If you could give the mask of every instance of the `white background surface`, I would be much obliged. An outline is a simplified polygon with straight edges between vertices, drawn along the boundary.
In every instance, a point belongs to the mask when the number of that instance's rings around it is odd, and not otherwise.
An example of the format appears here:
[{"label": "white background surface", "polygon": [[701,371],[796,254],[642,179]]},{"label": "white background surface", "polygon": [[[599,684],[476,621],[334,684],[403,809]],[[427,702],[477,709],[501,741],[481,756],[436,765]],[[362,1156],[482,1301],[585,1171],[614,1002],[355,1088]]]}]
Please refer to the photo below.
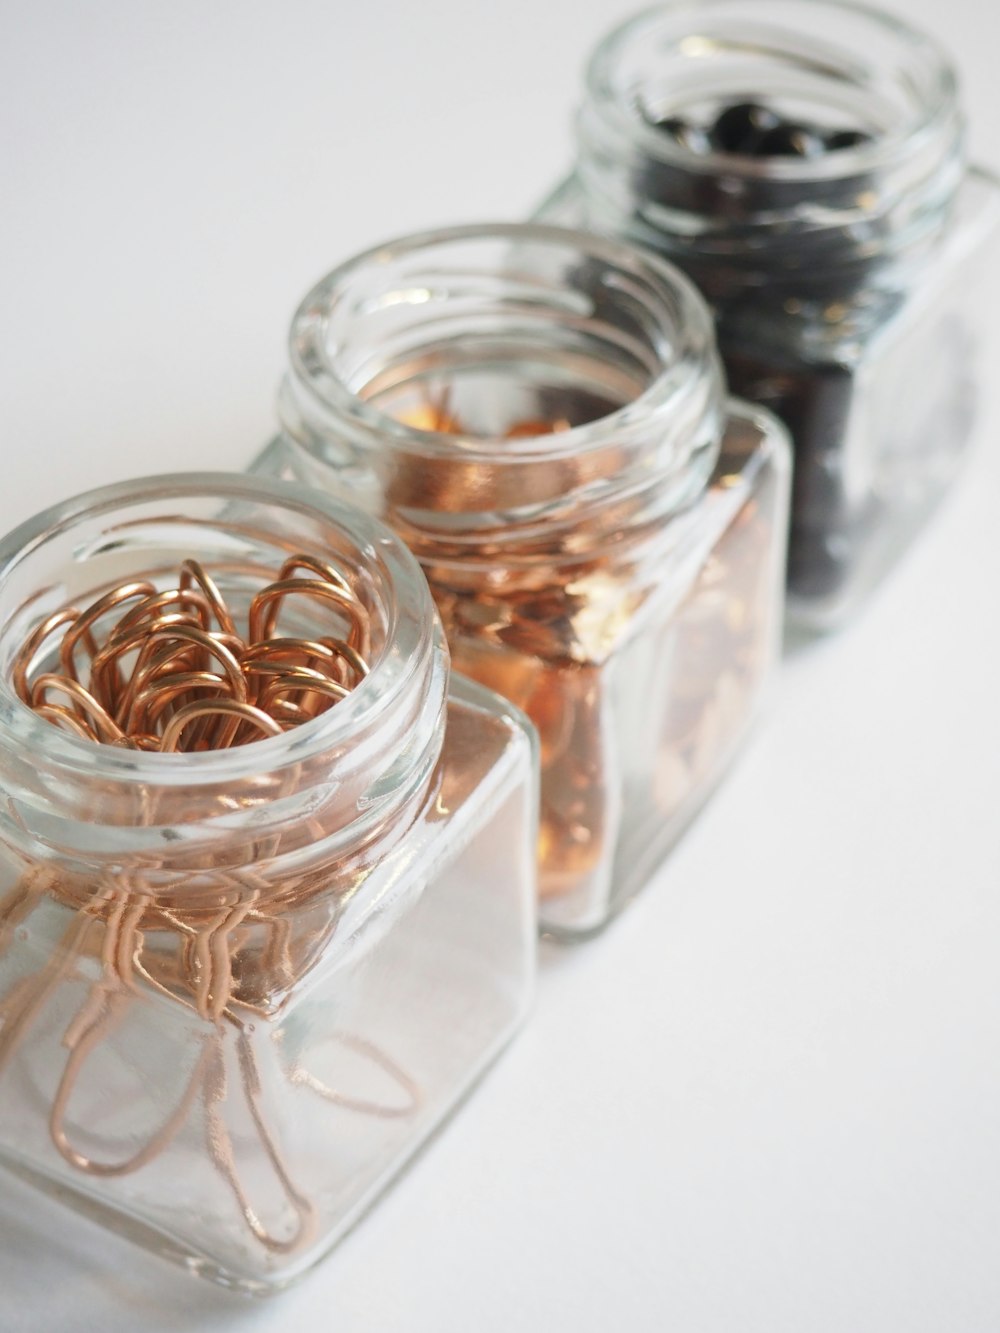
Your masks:
[{"label": "white background surface", "polygon": [[[785,663],[771,709],[740,765],[643,898],[597,942],[545,955],[535,1018],[457,1118],[326,1265],[284,1297],[255,1304],[197,1282],[0,1178],[0,1329],[3,1333],[371,1331],[382,1333],[646,1333],[993,1333],[1000,1328],[1000,895],[999,465],[995,401],[967,476],[910,559],[851,630]],[[584,52],[627,9],[614,0],[368,0],[367,4],[199,0],[19,3],[0,2],[0,435],[2,527],[89,485],[173,466],[238,466],[268,437],[288,318],[308,284],[354,250],[416,226],[524,214],[564,168]],[[906,12],[945,39],[962,66],[977,155],[999,167],[998,25],[986,0],[912,0]],[[997,340],[987,376],[999,399]]]}]

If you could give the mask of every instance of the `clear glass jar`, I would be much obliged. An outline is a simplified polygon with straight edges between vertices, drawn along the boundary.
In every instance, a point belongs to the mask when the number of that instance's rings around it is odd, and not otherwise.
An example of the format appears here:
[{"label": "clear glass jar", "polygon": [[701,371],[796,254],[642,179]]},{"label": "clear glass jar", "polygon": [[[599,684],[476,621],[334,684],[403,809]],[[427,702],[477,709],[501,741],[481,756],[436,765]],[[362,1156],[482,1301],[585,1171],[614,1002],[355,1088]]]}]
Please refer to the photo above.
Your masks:
[{"label": "clear glass jar", "polygon": [[507,696],[530,716],[541,735],[540,866],[543,926],[575,936],[597,930],[642,884],[723,774],[752,717],[774,660],[780,612],[788,463],[784,431],[769,415],[726,398],[707,308],[678,272],[633,248],[576,232],[540,226],[489,225],[457,228],[387,244],[338,268],[306,297],[292,324],[289,370],[280,399],[284,435],[258,466],[281,467],[319,488],[362,502],[396,528],[420,559],[443,618],[455,668]]},{"label": "clear glass jar", "polygon": [[[957,468],[975,415],[976,363],[989,293],[978,275],[998,230],[1000,187],[991,176],[966,166],[955,75],[934,41],[875,10],[823,0],[682,0],[643,12],[610,34],[592,57],[577,129],[576,171],[546,202],[538,216],[631,239],[672,260],[695,280],[715,311],[720,348],[732,390],[777,412],[793,434],[794,474],[788,569],[790,611],[803,624],[822,629],[842,621],[875,584],[924,520]],[[717,118],[722,110],[756,103],[755,120],[742,132]]]},{"label": "clear glass jar", "polygon": [[[288,483],[199,473],[155,478],[92,492],[31,519],[0,544],[0,1158],[8,1167],[130,1237],[222,1283],[254,1291],[284,1284],[323,1256],[462,1097],[524,1018],[531,988],[535,936],[534,847],[537,800],[531,727],[501,699],[449,675],[447,653],[425,581],[403,544],[369,517]],[[291,552],[336,559],[366,603],[374,626],[370,675],[345,700],[307,724],[239,748],[192,754],[141,753],[68,735],[21,704],[10,686],[12,658],[28,632],[55,609],[143,574],[162,587],[186,557],[200,558],[236,611]],[[329,632],[329,608],[300,598],[298,629],[306,638]]]}]

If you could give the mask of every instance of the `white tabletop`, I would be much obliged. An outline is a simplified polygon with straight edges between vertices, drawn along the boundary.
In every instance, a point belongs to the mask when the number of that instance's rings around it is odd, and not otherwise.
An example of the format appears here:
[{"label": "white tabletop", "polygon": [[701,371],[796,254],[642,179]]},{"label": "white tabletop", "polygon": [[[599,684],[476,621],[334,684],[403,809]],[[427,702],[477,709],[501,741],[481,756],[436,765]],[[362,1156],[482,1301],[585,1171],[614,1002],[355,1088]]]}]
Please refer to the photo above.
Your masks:
[{"label": "white tabletop", "polygon": [[[925,537],[853,628],[785,661],[769,713],[735,771],[644,896],[600,939],[572,950],[546,950],[534,1019],[451,1124],[324,1266],[287,1294],[257,1304],[201,1284],[0,1176],[0,1329],[5,1333],[316,1331],[399,1333],[653,1333],[995,1333],[1000,1324],[1000,985],[1000,721],[998,376],[971,468]],[[92,484],[170,467],[239,466],[269,434],[288,318],[309,283],[353,250],[422,225],[524,214],[564,168],[584,52],[627,9],[616,0],[371,0],[361,4],[314,0],[176,0],[157,5],[120,0],[7,0],[0,10],[0,405],[2,526]],[[962,65],[977,154],[1000,166],[997,11],[983,0],[908,0],[907,13],[945,39]]]}]

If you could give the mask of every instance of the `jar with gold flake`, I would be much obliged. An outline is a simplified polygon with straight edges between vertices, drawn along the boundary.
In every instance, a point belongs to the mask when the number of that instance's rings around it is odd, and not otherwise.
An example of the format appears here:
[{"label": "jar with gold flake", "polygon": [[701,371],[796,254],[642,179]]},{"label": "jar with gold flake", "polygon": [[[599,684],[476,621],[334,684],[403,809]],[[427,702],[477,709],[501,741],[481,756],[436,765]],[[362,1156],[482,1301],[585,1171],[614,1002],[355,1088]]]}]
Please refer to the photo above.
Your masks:
[{"label": "jar with gold flake", "polygon": [[308,294],[293,321],[290,368],[281,395],[282,436],[262,463],[361,503],[392,525],[418,556],[441,612],[456,669],[504,695],[530,715],[540,733],[542,773],[539,848],[543,927],[569,936],[594,932],[639,889],[724,773],[752,717],[774,659],[780,612],[789,461],[784,431],[768,413],[727,399],[708,309],[689,282],[670,265],[617,242],[542,225],[479,225],[412,237],[380,247],[341,266]]}]

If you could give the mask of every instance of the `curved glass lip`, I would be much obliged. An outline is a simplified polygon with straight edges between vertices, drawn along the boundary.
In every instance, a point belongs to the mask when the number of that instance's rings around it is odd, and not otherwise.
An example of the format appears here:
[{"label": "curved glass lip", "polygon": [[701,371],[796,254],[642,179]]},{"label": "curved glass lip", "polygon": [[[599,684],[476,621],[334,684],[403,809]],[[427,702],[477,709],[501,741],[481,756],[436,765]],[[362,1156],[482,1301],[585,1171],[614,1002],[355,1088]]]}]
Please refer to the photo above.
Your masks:
[{"label": "curved glass lip", "polygon": [[[811,159],[777,158],[762,160],[718,152],[694,153],[658,130],[621,98],[613,83],[613,72],[622,50],[652,28],[687,11],[695,14],[733,5],[733,0],[668,0],[639,11],[607,33],[594,50],[586,66],[585,85],[589,99],[636,138],[647,155],[707,175],[721,174],[788,181],[819,182],[860,175],[895,165],[903,155],[919,152],[926,140],[958,115],[958,77],[950,59],[935,38],[895,16],[857,0],[794,0],[802,16],[799,26],[804,37],[810,39],[809,12],[850,13],[906,44],[914,54],[929,58],[933,87],[920,116],[906,127],[875,138],[868,143]],[[754,18],[752,0],[746,0],[748,18]]]},{"label": "curved glass lip", "polygon": [[[709,359],[715,352],[715,330],[710,310],[694,284],[670,262],[632,245],[584,230],[541,223],[480,222],[411,233],[373,247],[340,264],[311,288],[295,312],[289,334],[289,358],[296,382],[306,387],[321,403],[387,445],[442,458],[454,458],[457,452],[470,459],[497,462],[506,458],[521,463],[576,456],[621,443],[630,431],[645,424],[649,412],[657,412],[689,392],[691,363]],[[479,241],[571,248],[587,258],[621,270],[646,283],[654,299],[662,300],[671,310],[671,338],[676,354],[633,400],[603,417],[558,432],[511,438],[420,430],[379,411],[345,384],[334,370],[314,312],[331,307],[338,291],[345,288],[356,274],[399,258],[452,243]]]},{"label": "curved glass lip", "polygon": [[[134,504],[210,497],[225,502],[243,501],[301,513],[310,511],[337,525],[367,565],[379,558],[388,572],[388,594],[383,603],[387,621],[386,641],[368,676],[333,708],[279,736],[263,738],[238,747],[189,754],[134,751],[85,740],[38,717],[16,695],[7,679],[0,675],[0,743],[21,747],[68,771],[97,781],[197,788],[269,774],[314,758],[372,728],[391,700],[403,690],[434,650],[435,613],[424,575],[410,550],[386,525],[359,510],[296,482],[224,472],[188,472],[151,475],[96,488],[43,510],[0,538],[0,591],[12,570],[51,536],[71,530],[78,522]],[[417,614],[402,615],[401,607]]]}]

